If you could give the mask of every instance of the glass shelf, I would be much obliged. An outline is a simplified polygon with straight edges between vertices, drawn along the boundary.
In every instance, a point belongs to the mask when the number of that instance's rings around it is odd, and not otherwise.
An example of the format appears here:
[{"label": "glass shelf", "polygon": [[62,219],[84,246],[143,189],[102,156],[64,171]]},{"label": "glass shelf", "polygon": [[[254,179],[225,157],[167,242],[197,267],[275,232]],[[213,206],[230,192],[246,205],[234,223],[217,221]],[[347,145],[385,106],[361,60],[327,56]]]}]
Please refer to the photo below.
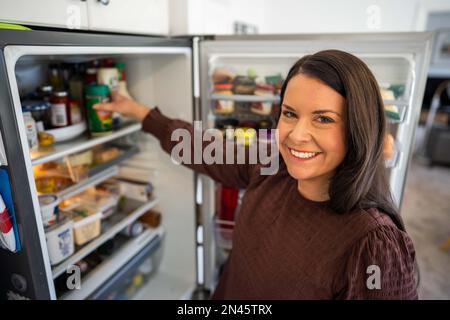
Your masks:
[{"label": "glass shelf", "polygon": [[97,146],[141,130],[141,123],[130,122],[125,124],[118,130],[108,135],[97,137],[91,137],[87,134],[75,139],[65,142],[56,143],[50,147],[40,148],[37,150],[31,152],[31,161],[33,166],[58,159],[68,155],[92,148],[92,147]]}]

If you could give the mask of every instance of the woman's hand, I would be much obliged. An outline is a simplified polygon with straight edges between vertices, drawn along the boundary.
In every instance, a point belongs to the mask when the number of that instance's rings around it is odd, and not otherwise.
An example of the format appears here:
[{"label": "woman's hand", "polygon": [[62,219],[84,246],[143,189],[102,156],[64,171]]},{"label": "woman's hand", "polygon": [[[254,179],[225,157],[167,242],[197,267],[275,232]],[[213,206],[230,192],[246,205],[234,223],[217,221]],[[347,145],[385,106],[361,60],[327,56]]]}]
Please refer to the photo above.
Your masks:
[{"label": "woman's hand", "polygon": [[112,102],[108,103],[99,103],[94,105],[93,108],[97,110],[101,110],[105,111],[116,112],[139,121],[142,122],[151,109],[145,106],[140,104],[135,101],[117,93],[113,92],[111,94]]}]

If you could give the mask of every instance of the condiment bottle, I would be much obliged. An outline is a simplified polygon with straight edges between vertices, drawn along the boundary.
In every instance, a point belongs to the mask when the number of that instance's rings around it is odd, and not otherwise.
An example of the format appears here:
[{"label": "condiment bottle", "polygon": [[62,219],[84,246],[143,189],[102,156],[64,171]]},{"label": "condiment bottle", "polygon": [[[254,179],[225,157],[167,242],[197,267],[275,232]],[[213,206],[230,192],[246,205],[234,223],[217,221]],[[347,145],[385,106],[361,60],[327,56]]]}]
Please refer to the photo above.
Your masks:
[{"label": "condiment bottle", "polygon": [[51,105],[52,125],[57,128],[69,126],[69,102],[68,95],[67,91],[56,91],[53,95],[50,101]]}]

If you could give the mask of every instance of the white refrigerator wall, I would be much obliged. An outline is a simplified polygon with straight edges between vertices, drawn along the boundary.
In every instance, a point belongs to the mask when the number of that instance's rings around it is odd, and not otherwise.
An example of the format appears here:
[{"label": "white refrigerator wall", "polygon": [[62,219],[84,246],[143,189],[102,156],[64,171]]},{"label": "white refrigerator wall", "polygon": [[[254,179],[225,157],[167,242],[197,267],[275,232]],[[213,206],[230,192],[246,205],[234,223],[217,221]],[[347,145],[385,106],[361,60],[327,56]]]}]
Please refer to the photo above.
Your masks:
[{"label": "white refrigerator wall", "polygon": [[[157,139],[148,134],[142,134],[141,153],[136,157],[125,164],[146,168],[153,173],[154,179],[155,193],[159,200],[157,208],[162,214],[162,222],[166,230],[163,258],[159,271],[180,282],[193,287],[195,283],[195,228],[194,193],[194,175],[191,170],[172,163],[170,156],[163,151]],[[191,122],[193,118],[192,99],[191,58],[190,54],[186,55],[169,56],[161,55],[150,58],[144,57],[126,59],[128,88],[131,95],[140,102],[151,107],[158,106],[163,114],[169,117],[182,119]]]}]

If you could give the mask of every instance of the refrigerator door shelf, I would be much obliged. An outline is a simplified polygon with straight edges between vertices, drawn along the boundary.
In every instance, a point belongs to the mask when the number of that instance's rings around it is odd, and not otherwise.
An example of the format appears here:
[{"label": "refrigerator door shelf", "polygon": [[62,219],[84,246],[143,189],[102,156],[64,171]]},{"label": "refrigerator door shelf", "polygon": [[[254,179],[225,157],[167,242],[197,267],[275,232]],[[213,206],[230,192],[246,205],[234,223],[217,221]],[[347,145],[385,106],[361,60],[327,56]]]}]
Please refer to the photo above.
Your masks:
[{"label": "refrigerator door shelf", "polygon": [[[392,101],[384,101],[385,109],[385,113],[387,122],[393,124],[399,124],[403,123],[406,117],[408,107],[407,105],[395,104],[395,101],[391,102]],[[386,109],[386,106],[395,106],[396,111],[392,112],[391,109]],[[393,107],[388,107],[391,108]]]},{"label": "refrigerator door shelf", "polygon": [[399,141],[394,141],[393,152],[393,154],[391,158],[385,161],[385,165],[387,169],[393,169],[397,167],[402,153],[401,151],[401,147]]},{"label": "refrigerator door shelf", "polygon": [[101,235],[85,245],[77,249],[77,251],[69,258],[60,264],[54,267],[52,271],[54,279],[66,272],[67,268],[85,257],[107,241],[113,237],[126,227],[134,222],[149,210],[156,206],[159,200],[155,198],[146,203],[140,203],[136,201],[128,200],[126,208],[121,212],[115,213],[110,220],[102,222],[102,233]]}]

